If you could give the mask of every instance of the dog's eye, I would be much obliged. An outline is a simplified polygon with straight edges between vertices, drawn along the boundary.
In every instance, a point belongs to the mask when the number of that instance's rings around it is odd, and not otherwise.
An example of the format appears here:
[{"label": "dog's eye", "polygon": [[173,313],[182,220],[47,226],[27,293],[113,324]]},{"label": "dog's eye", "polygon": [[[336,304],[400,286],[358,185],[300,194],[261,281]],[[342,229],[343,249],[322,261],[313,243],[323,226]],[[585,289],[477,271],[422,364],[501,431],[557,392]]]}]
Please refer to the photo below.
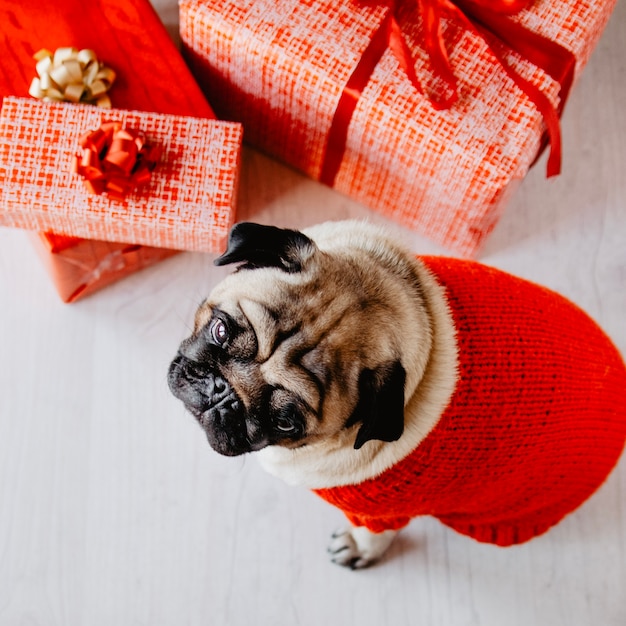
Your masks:
[{"label": "dog's eye", "polygon": [[296,430],[296,426],[290,419],[286,417],[281,416],[276,419],[276,428],[280,431],[284,433],[291,433]]},{"label": "dog's eye", "polygon": [[225,323],[221,319],[217,318],[211,322],[210,331],[211,337],[215,344],[219,346],[223,346],[229,338],[228,329]]},{"label": "dog's eye", "polygon": [[276,436],[280,439],[286,438],[293,439],[299,439],[304,433],[305,426],[303,416],[296,402],[290,397],[290,393],[281,389],[275,389],[272,395],[272,399],[268,411],[271,416],[271,427]]},{"label": "dog's eye", "polygon": [[293,406],[289,405],[281,410],[274,418],[274,423],[277,430],[286,435],[293,434],[298,430],[298,421]]}]

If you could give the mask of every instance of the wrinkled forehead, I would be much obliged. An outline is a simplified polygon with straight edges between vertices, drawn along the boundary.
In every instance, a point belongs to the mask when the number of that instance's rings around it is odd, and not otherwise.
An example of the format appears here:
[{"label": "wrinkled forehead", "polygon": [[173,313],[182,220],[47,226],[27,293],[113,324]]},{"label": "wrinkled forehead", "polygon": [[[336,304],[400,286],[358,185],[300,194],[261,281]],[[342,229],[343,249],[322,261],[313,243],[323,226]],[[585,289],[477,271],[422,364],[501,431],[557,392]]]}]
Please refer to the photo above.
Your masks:
[{"label": "wrinkled forehead", "polygon": [[277,268],[259,268],[257,269],[243,269],[229,274],[213,288],[209,295],[209,300],[218,302],[230,297],[238,297],[251,296],[255,299],[261,299],[271,296],[274,292],[278,294],[289,288],[290,283],[295,284],[301,283],[302,279],[300,274],[291,275]]},{"label": "wrinkled forehead", "polygon": [[214,287],[205,301],[200,306],[195,315],[195,332],[208,323],[218,309],[221,314],[227,314],[240,329],[252,331],[257,336],[260,354],[269,351],[275,336],[286,325],[293,324],[298,312],[306,308],[301,292],[301,277],[296,278],[280,270],[262,268],[253,270],[244,270],[231,274]]},{"label": "wrinkled forehead", "polygon": [[270,268],[252,270],[244,270],[233,273],[227,276],[214,287],[197,312],[201,319],[195,322],[207,323],[208,319],[203,319],[206,315],[210,316],[211,308],[218,307],[232,313],[241,300],[249,299],[259,302],[277,302],[284,298],[289,291],[289,281],[284,278],[284,272]]},{"label": "wrinkled forehead", "polygon": [[315,333],[321,329],[328,333],[331,329],[343,325],[342,320],[346,321],[362,308],[357,304],[362,298],[361,288],[352,288],[346,285],[338,286],[340,280],[326,272],[315,271],[292,274],[273,268],[261,268],[252,270],[243,270],[229,275],[213,289],[196,315],[196,330],[208,323],[216,308],[232,317],[240,327],[245,327],[256,334],[261,357],[270,353],[277,337],[293,336],[298,335],[299,340],[306,341],[314,338]]}]

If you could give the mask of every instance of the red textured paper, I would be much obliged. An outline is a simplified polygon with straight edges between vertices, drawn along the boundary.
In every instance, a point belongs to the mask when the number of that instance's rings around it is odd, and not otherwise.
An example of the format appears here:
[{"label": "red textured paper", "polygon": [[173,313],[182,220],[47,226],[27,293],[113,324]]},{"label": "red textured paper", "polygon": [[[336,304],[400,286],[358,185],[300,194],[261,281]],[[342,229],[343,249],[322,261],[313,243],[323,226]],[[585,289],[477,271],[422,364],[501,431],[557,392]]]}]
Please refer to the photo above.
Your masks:
[{"label": "red textured paper", "polygon": [[[241,126],[236,123],[199,118],[113,109],[104,111],[94,106],[42,102],[32,99],[6,97],[0,113],[0,225],[36,230],[51,230],[58,233],[86,238],[196,251],[217,252],[221,250],[233,220],[242,136]],[[82,178],[72,171],[71,163],[82,136],[101,125],[105,121],[120,122],[124,127],[144,133],[148,142],[160,148],[161,156],[150,180],[121,199],[110,199],[106,194],[96,195],[87,189]]]}]

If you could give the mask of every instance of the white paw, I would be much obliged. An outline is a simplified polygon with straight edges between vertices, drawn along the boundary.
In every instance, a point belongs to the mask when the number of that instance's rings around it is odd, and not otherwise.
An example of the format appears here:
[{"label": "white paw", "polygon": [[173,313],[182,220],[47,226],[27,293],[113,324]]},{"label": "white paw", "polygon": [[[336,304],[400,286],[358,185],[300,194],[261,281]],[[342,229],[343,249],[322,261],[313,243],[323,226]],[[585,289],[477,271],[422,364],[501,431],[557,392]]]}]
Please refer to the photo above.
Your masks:
[{"label": "white paw", "polygon": [[348,529],[335,532],[332,536],[328,549],[332,562],[353,569],[360,569],[368,566],[380,559],[392,542],[398,531],[388,530],[381,533],[373,533],[364,527],[353,527]]}]

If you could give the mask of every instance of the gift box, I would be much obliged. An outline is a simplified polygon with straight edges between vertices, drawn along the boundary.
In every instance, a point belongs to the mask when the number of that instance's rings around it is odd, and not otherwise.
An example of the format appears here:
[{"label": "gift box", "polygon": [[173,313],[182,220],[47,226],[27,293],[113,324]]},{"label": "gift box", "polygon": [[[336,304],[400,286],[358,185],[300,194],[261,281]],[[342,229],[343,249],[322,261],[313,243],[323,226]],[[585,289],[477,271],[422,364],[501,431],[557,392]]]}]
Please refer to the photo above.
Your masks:
[{"label": "gift box", "polygon": [[178,252],[162,248],[60,236],[52,233],[32,232],[30,236],[32,243],[53,280],[59,295],[63,302],[70,303],[85,297],[129,275],[174,255]]},{"label": "gift box", "polygon": [[[185,250],[216,252],[221,249],[233,219],[242,132],[239,124],[208,119],[115,109],[103,110],[98,107],[5,97],[0,114],[0,225],[36,230],[48,230],[73,236]],[[134,160],[130,148],[137,152],[132,132],[143,138],[144,145],[159,150],[155,161],[145,156],[155,168],[145,171],[146,179],[134,184],[135,175],[126,177],[121,164],[112,170],[100,169],[93,162],[105,163],[115,148],[115,134],[105,159],[99,159],[100,146],[85,150],[83,139],[91,135],[102,136],[113,126],[127,133],[118,141],[130,144],[129,151],[120,154],[132,164],[141,164],[141,150]],[[95,160],[85,167],[94,172],[92,177],[75,169],[74,157],[81,154],[84,162],[85,152]],[[131,184],[126,194],[118,185]],[[103,179],[107,183],[103,190],[96,187]],[[114,179],[106,177],[112,171]]]},{"label": "gift box", "polygon": [[[32,79],[36,76],[36,62],[33,57],[42,47],[54,51],[62,47],[74,46],[78,49],[92,49],[100,60],[115,71],[116,79],[108,93],[113,107],[118,108],[214,119],[214,114],[152,6],[148,0],[109,0],[85,3],[78,0],[62,0],[52,3],[24,3],[17,0],[4,0],[0,5],[0,49],[5,60],[0,69],[0,96],[27,96]],[[135,244],[88,241],[49,232],[33,237],[34,246],[42,253],[61,297],[67,301],[82,297],[107,284],[174,254],[170,249],[139,247]],[[232,222],[232,215],[224,218]]]},{"label": "gift box", "polygon": [[218,115],[244,123],[245,141],[461,254],[474,256],[502,213],[507,199],[533,163],[549,135],[552,150],[548,163],[550,175],[559,171],[560,139],[558,119],[568,91],[587,60],[613,10],[615,1],[599,2],[571,0],[485,1],[403,0],[398,2],[307,0],[181,0],[180,23],[183,54]]}]

